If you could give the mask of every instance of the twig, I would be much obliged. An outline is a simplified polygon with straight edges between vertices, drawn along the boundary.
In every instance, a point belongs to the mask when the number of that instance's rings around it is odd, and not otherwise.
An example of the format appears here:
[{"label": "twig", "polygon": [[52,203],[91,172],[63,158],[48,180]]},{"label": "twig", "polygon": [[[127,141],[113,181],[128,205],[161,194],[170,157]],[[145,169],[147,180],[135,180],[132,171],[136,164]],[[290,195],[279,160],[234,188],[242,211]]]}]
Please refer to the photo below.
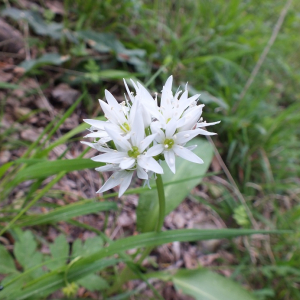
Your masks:
[{"label": "twig", "polygon": [[244,97],[252,84],[262,65],[265,59],[277,37],[277,36],[282,25],[289,8],[292,3],[293,0],[287,0],[287,1],[281,12],[277,22],[274,28],[271,36],[266,46],[261,54],[259,59],[251,73],[251,74],[246,83],[239,97],[239,102],[237,102],[237,104],[233,109],[234,112],[237,108],[240,102]]}]

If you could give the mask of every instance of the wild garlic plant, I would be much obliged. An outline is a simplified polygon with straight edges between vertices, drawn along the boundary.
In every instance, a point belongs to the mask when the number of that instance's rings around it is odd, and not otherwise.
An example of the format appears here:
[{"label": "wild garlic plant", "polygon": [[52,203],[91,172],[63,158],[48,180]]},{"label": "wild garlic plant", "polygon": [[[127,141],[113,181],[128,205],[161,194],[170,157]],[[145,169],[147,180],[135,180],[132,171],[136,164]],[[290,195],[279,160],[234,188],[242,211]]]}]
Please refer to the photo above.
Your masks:
[{"label": "wild garlic plant", "polygon": [[200,95],[188,96],[187,84],[184,91],[178,90],[174,95],[172,91],[173,76],[169,76],[162,90],[160,104],[157,98],[157,92],[154,98],[141,83],[130,80],[136,92],[130,92],[125,79],[124,82],[127,93],[123,102],[119,103],[109,91],[105,90],[106,102],[99,100],[107,121],[88,119],[83,120],[90,125],[88,137],[94,138],[94,142],[81,142],[103,153],[92,158],[94,161],[106,163],[106,165],[95,169],[99,171],[113,171],[112,175],[96,193],[102,193],[120,184],[119,197],[123,195],[129,186],[135,172],[138,178],[143,179],[149,186],[149,179],[153,176],[157,179],[163,172],[160,162],[164,159],[172,172],[176,173],[176,157],[179,156],[194,163],[202,164],[203,160],[192,152],[197,146],[186,146],[186,143],[198,135],[215,135],[202,128],[220,123],[219,122],[207,123],[201,117],[204,105],[196,103]]}]

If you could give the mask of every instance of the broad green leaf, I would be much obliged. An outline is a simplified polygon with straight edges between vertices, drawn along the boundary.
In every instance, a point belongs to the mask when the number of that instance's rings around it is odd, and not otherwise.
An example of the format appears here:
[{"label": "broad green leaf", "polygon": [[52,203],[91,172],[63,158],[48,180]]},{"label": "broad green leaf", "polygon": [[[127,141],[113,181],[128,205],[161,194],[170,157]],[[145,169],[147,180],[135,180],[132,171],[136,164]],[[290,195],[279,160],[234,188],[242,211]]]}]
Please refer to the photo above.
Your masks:
[{"label": "broad green leaf", "polygon": [[[2,280],[1,281],[1,286],[5,286],[5,290],[0,291],[0,299],[7,300],[7,299],[6,295],[10,295],[10,294],[18,292],[20,293],[23,285],[26,281],[30,281],[31,280],[28,276],[24,276],[23,273],[21,277],[19,276],[22,274],[16,271],[14,271],[16,272],[7,276]],[[8,284],[9,282],[9,286]]]},{"label": "broad green leaf", "polygon": [[113,44],[116,39],[114,35],[107,33],[100,33],[90,30],[86,30],[84,31],[78,31],[77,34],[78,36],[88,42],[89,45],[93,48],[101,53],[105,53],[109,52],[113,50]]},{"label": "broad green leaf", "polygon": [[84,251],[83,255],[86,256],[95,253],[103,248],[103,241],[101,237],[99,236],[95,236],[97,237],[87,239],[84,244],[83,251]]},{"label": "broad green leaf", "polygon": [[131,64],[136,66],[138,71],[142,73],[145,72],[146,63],[142,59],[146,54],[145,50],[141,49],[128,49],[118,40],[114,34],[108,33],[100,33],[90,30],[81,31],[77,32],[78,36],[85,40],[90,46],[100,53],[113,52],[115,53],[118,60],[122,62],[127,62]]},{"label": "broad green leaf", "polygon": [[[197,148],[193,152],[204,160],[204,164],[201,165],[190,162],[179,157],[176,158],[176,174],[173,174],[164,161],[162,164],[164,172],[162,176],[164,183],[174,181],[183,180],[175,185],[165,186],[166,210],[166,214],[170,213],[173,210],[181,203],[188,194],[192,188],[200,183],[210,164],[213,154],[213,147],[206,141],[198,138],[187,144],[190,145],[197,145]],[[154,230],[156,225],[159,209],[158,198],[156,189],[152,189],[147,191],[140,195],[137,211],[137,222],[138,230],[142,232],[148,232]],[[184,179],[196,176],[199,176],[195,180],[184,181]],[[154,184],[153,180],[151,184]]]},{"label": "broad green leaf", "polygon": [[90,201],[83,201],[74,203],[61,207],[57,208],[53,210],[48,213],[35,216],[28,216],[21,220],[18,224],[18,226],[31,226],[40,224],[55,223],[61,221],[65,221],[75,217],[92,213],[96,213],[100,211],[114,210],[118,209],[116,203],[112,202],[98,202],[88,200]]},{"label": "broad green leaf", "polygon": [[60,65],[66,61],[69,60],[70,56],[63,56],[56,53],[47,53],[37,59],[33,59],[24,61],[18,66],[22,68],[26,71],[26,72],[43,65]]},{"label": "broad green leaf", "polygon": [[33,279],[37,278],[41,276],[46,272],[41,267],[35,268],[37,266],[42,264],[43,260],[43,256],[41,252],[37,251],[35,251],[31,256],[29,260],[27,257],[28,262],[26,266],[26,270],[33,268],[33,270],[30,274],[29,278],[32,279]]},{"label": "broad green leaf", "polygon": [[181,270],[177,272],[173,277],[172,275],[172,280],[177,290],[185,294],[192,296],[197,300],[222,300],[226,299],[235,300],[255,300],[256,298],[251,294],[244,289],[238,284],[231,280],[218,274],[205,269],[200,269],[198,270]]},{"label": "broad green leaf", "polygon": [[103,247],[103,240],[100,236],[96,236],[92,238],[88,238],[83,244],[82,241],[78,239],[73,243],[72,250],[72,257],[75,258],[79,256],[87,256],[101,250]]},{"label": "broad green leaf", "polygon": [[90,291],[99,291],[107,289],[109,286],[106,280],[105,280],[98,275],[94,274],[91,274],[77,281],[77,283],[81,285]]},{"label": "broad green leaf", "polygon": [[8,274],[17,272],[16,270],[14,261],[12,257],[3,245],[0,244],[0,274]]},{"label": "broad green leaf", "polygon": [[25,269],[27,269],[31,256],[33,256],[36,250],[37,246],[37,244],[31,231],[27,230],[25,232],[21,232],[17,235],[19,240],[15,243],[14,249],[14,253],[18,261],[24,268]]},{"label": "broad green leaf", "polygon": [[66,265],[69,254],[69,245],[64,235],[60,235],[55,239],[54,243],[49,245],[49,248],[51,252],[52,257],[54,260],[50,263],[52,264],[47,264],[47,266],[50,270],[54,270],[58,268]]},{"label": "broad green leaf", "polygon": [[15,8],[7,8],[2,11],[2,15],[6,16],[10,16],[12,18],[17,21],[24,20],[26,20],[33,29],[35,32],[37,34],[45,36],[49,36],[55,39],[57,39],[61,38],[64,33],[63,29],[63,25],[60,23],[51,22],[47,23],[44,21],[39,13],[35,11],[24,10],[20,10]]},{"label": "broad green leaf", "polygon": [[62,171],[68,172],[90,168],[95,168],[103,165],[103,163],[95,162],[89,159],[85,159],[81,159],[59,160],[50,161],[46,161],[29,166],[19,172],[16,176],[14,180],[14,184],[18,184],[26,180],[41,178],[45,178],[58,173]]},{"label": "broad green leaf", "polygon": [[[238,236],[256,234],[282,233],[287,231],[270,231],[241,229],[226,229],[210,230],[188,229],[183,229],[181,230],[172,230],[158,233],[154,232],[141,234],[136,236],[132,236],[118,240],[112,243],[107,247],[102,249],[96,253],[92,254],[87,257],[78,260],[68,271],[68,278],[69,282],[75,281],[88,275],[100,270],[102,268],[117,262],[116,260],[110,261],[106,257],[131,249],[142,247],[156,246],[176,241],[184,242],[226,238],[232,238]],[[59,269],[43,276],[36,281],[30,283],[20,292],[10,293],[8,299],[19,300],[25,299],[38,293],[42,293],[46,295],[64,286],[64,276],[58,271],[62,271],[65,269]]]},{"label": "broad green leaf", "polygon": [[14,253],[19,263],[21,264],[25,271],[34,268],[27,278],[31,279],[36,278],[43,275],[44,271],[40,267],[35,269],[34,267],[42,264],[43,257],[41,253],[37,251],[37,244],[33,235],[31,231],[28,230],[24,232],[18,229],[16,232],[18,236],[18,240],[15,244],[14,249]]}]

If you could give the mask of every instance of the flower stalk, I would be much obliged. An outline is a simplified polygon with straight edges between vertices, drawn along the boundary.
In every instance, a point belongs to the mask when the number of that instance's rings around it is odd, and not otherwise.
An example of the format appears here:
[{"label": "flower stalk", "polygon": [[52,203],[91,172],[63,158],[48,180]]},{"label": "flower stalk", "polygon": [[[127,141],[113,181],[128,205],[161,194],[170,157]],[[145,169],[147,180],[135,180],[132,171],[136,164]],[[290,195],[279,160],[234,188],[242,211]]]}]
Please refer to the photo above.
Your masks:
[{"label": "flower stalk", "polygon": [[160,232],[164,222],[165,214],[165,196],[163,183],[161,174],[157,174],[156,177],[156,185],[158,194],[159,206],[159,212],[157,225],[156,230],[156,232]]}]

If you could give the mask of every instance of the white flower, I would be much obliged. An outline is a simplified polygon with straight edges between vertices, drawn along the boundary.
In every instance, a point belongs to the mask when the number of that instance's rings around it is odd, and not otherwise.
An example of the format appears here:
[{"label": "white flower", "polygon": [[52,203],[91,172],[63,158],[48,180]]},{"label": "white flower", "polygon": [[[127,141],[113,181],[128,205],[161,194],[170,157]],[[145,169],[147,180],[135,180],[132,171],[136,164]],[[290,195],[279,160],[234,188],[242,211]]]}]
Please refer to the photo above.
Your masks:
[{"label": "white flower", "polygon": [[[173,76],[170,76],[167,80],[162,90],[160,107],[157,103],[157,99],[154,99],[144,86],[138,82],[137,85],[133,82],[137,94],[135,98],[139,100],[147,110],[151,113],[152,117],[158,121],[158,126],[165,130],[167,125],[170,120],[177,120],[176,127],[178,132],[192,129],[196,127],[201,127],[213,125],[220,122],[209,123],[198,123],[199,119],[201,121],[201,116],[204,105],[197,105],[197,100],[201,94],[197,94],[191,97],[188,97],[187,84],[185,91],[182,93],[179,89],[173,97],[172,86]],[[203,130],[203,133],[198,134],[207,134]]]},{"label": "white flower", "polygon": [[121,197],[128,188],[131,182],[133,175],[134,171],[127,170],[123,170],[119,169],[119,170],[113,173],[110,177],[104,184],[97,192],[98,193],[102,193],[118,185],[120,185],[119,193],[119,197]]},{"label": "white flower", "polygon": [[[106,185],[105,189],[112,184],[118,185],[121,181],[122,178],[129,178],[129,173],[137,169],[137,176],[141,179],[148,180],[148,172],[151,171],[155,173],[162,174],[163,170],[159,163],[152,157],[146,156],[144,152],[153,141],[157,134],[153,134],[145,137],[145,133],[143,121],[141,114],[136,114],[136,117],[132,125],[132,131],[130,139],[127,139],[119,134],[119,132],[107,127],[103,127],[114,143],[117,149],[115,150],[98,145],[93,147],[104,153],[92,158],[95,161],[108,163],[118,167],[119,171],[113,175],[109,185]],[[101,166],[98,170],[105,170]],[[123,187],[127,185],[127,182],[121,186]],[[104,191],[101,187],[100,192]],[[108,167],[112,169],[112,166]]]},{"label": "white flower", "polygon": [[207,132],[201,129],[188,130],[179,132],[176,132],[176,120],[172,119],[166,126],[165,130],[160,129],[154,122],[151,128],[157,134],[154,140],[158,143],[152,147],[147,151],[146,156],[156,156],[162,153],[163,154],[167,164],[173,173],[175,173],[175,157],[179,156],[187,160],[195,163],[202,164],[204,161],[190,150],[194,150],[196,146],[184,147],[187,142],[199,134],[214,135],[214,133]]},{"label": "white flower", "polygon": [[135,118],[136,110],[136,104],[133,104],[130,108],[127,101],[127,107],[123,101],[120,105],[117,101],[109,91],[105,90],[106,99],[108,103],[106,103],[102,100],[99,100],[100,105],[108,121],[95,120],[91,119],[84,119],[85,122],[92,126],[90,129],[91,133],[85,136],[86,137],[100,138],[100,144],[103,144],[111,140],[111,138],[107,132],[105,128],[109,128],[128,138],[130,137],[131,133],[132,124]]},{"label": "white flower", "polygon": [[138,178],[142,179],[149,184],[149,179],[153,173],[162,174],[163,170],[160,164],[160,159],[165,159],[167,164],[173,173],[175,173],[175,157],[179,156],[192,162],[202,164],[203,160],[191,151],[197,146],[185,146],[188,141],[198,135],[215,135],[201,128],[219,123],[220,122],[206,123],[201,119],[203,104],[197,105],[197,100],[200,95],[188,97],[187,87],[183,93],[179,89],[173,96],[172,87],[173,76],[169,76],[162,90],[160,105],[158,104],[157,95],[154,99],[144,86],[138,82],[131,81],[136,93],[130,91],[124,79],[124,84],[129,98],[125,95],[126,103],[119,104],[110,92],[105,91],[107,103],[99,99],[107,121],[87,119],[83,121],[91,125],[90,132],[86,137],[92,137],[96,139],[94,143],[81,142],[103,153],[92,158],[94,161],[107,163],[106,165],[95,169],[101,172],[110,171],[114,172],[104,185],[97,192],[104,192],[120,184],[119,197],[123,194],[129,186],[135,170]]}]

